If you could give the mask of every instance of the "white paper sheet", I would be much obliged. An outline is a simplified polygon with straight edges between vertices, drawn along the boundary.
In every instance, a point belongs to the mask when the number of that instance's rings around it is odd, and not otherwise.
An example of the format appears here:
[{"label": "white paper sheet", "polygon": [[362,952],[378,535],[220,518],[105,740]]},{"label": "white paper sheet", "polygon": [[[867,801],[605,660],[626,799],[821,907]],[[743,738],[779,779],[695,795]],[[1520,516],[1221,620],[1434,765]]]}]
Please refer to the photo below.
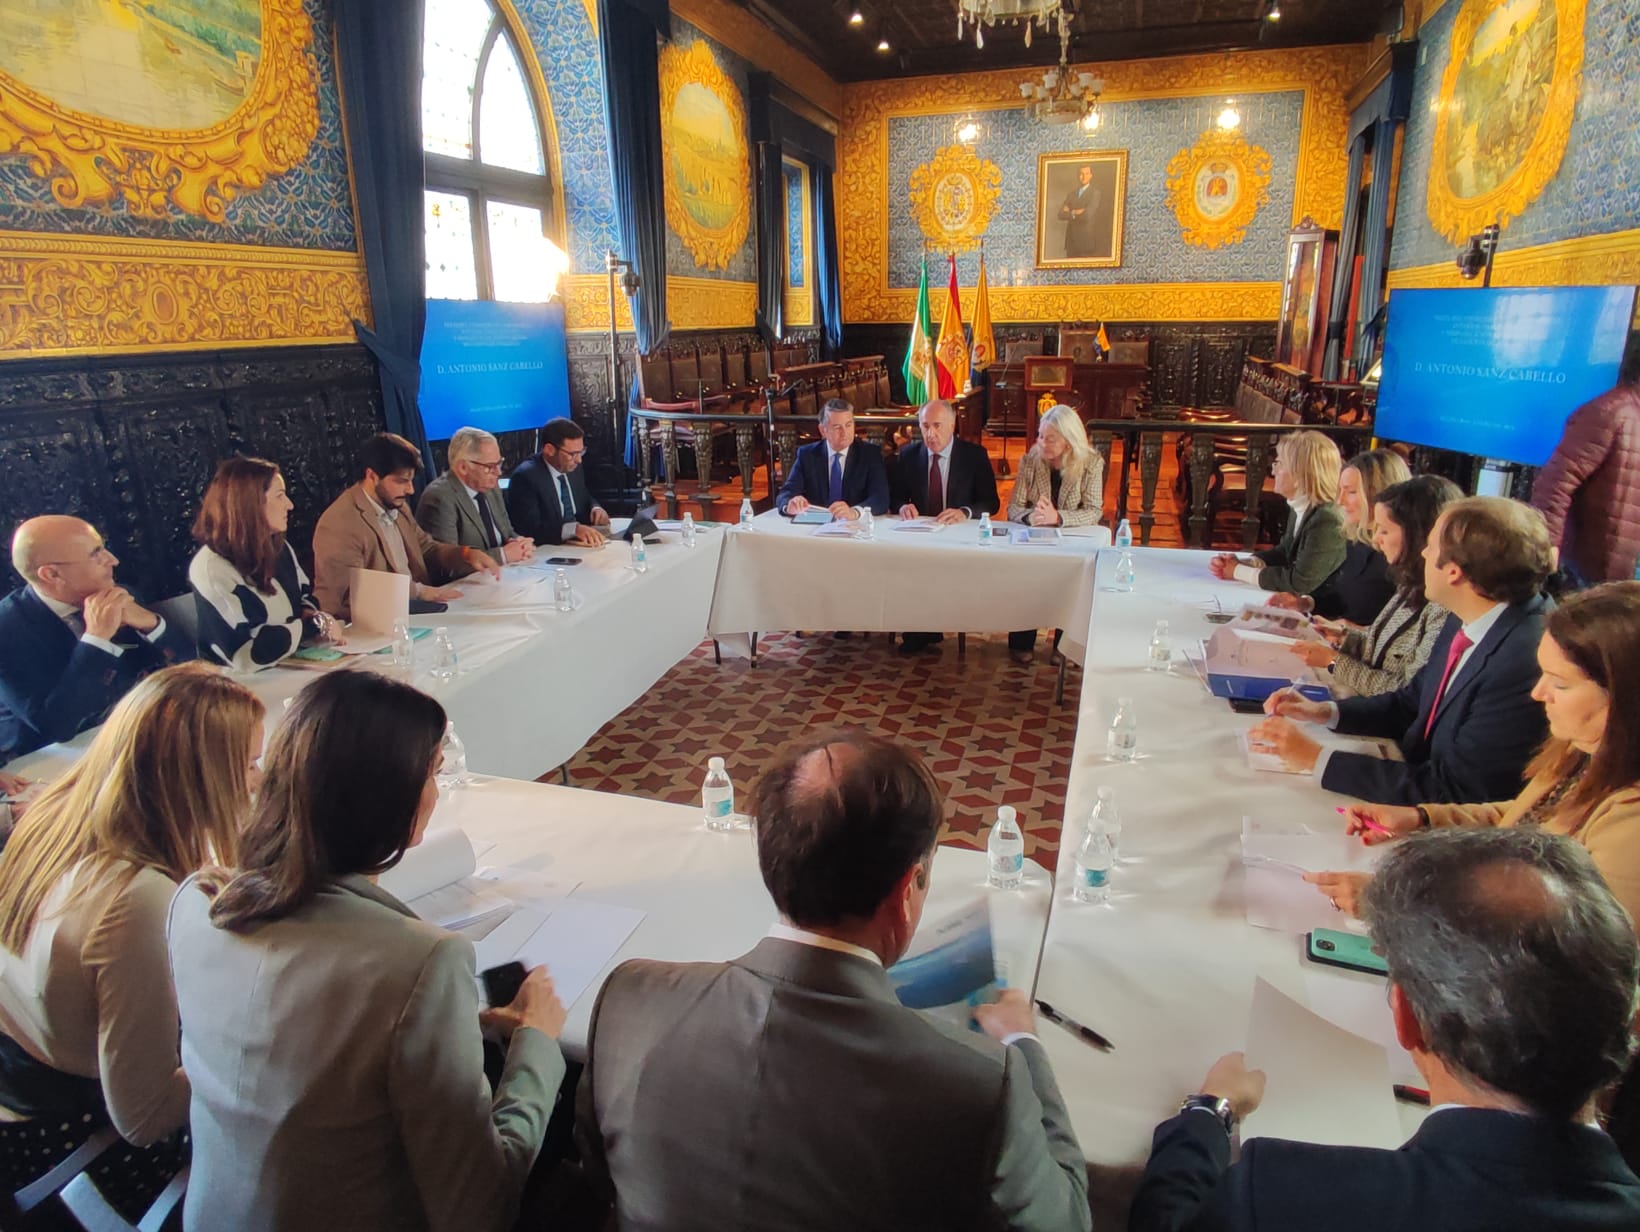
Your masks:
[{"label": "white paper sheet", "polygon": [[822,537],[855,537],[856,532],[854,522],[840,519],[817,526],[812,534]]},{"label": "white paper sheet", "polygon": [[1267,1085],[1262,1105],[1243,1123],[1242,1138],[1277,1137],[1328,1145],[1351,1145],[1393,1149],[1402,1145],[1404,1135],[1392,1090],[1389,1065],[1384,1048],[1331,1024],[1259,977],[1255,982],[1245,1053],[1248,1066],[1266,1071]]},{"label": "white paper sheet", "polygon": [[421,843],[407,850],[399,863],[379,876],[378,885],[407,904],[420,897],[471,875],[476,869],[476,858],[467,835],[458,826],[430,831]]},{"label": "white paper sheet", "polygon": [[362,633],[372,633],[391,636],[395,621],[408,618],[410,579],[407,575],[387,571],[369,570],[356,567],[350,570],[349,597],[352,625]]},{"label": "white paper sheet", "polygon": [[550,914],[528,908],[519,909],[477,945],[479,971],[516,959],[529,967],[544,965],[552,978],[556,993],[567,1009],[575,1004],[608,965],[647,914],[643,910],[571,897],[561,902]]},{"label": "white paper sheet", "polygon": [[1304,975],[1306,995],[1311,1011],[1338,1027],[1384,1048],[1389,1060],[1392,1082],[1421,1088],[1426,1084],[1410,1055],[1397,1040],[1388,1001],[1388,981],[1383,977],[1320,967],[1308,963]]},{"label": "white paper sheet", "polygon": [[1243,729],[1236,734],[1248,768],[1264,773],[1297,774],[1309,775],[1309,771],[1289,768],[1279,754],[1254,748],[1250,741],[1248,729]]},{"label": "white paper sheet", "polygon": [[931,534],[943,532],[947,526],[930,519],[919,518],[910,520],[901,520],[892,528],[898,532],[925,534]]}]

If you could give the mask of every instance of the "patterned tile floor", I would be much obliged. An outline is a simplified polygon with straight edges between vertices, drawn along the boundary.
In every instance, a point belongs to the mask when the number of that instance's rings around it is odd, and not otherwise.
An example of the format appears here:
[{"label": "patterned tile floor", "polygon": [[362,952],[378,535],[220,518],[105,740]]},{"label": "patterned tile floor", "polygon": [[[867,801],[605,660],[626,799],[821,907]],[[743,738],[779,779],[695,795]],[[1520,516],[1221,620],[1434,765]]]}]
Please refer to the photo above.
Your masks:
[{"label": "patterned tile floor", "polygon": [[682,803],[696,802],[708,757],[721,754],[738,791],[744,793],[776,751],[806,731],[833,724],[855,725],[920,748],[948,797],[942,842],[979,848],[1000,804],[1018,809],[1028,854],[1052,863],[1058,844],[1080,689],[1079,669],[1069,669],[1063,706],[1053,703],[1056,670],[1046,661],[1047,637],[1040,639],[1036,662],[1025,668],[1008,659],[1005,635],[969,635],[966,655],[959,658],[955,636],[918,657],[901,657],[885,635],[841,639],[829,634],[785,633],[760,639],[758,666],[738,658],[715,665],[710,641],[700,645],[633,705],[599,731],[569,765],[571,785]]}]

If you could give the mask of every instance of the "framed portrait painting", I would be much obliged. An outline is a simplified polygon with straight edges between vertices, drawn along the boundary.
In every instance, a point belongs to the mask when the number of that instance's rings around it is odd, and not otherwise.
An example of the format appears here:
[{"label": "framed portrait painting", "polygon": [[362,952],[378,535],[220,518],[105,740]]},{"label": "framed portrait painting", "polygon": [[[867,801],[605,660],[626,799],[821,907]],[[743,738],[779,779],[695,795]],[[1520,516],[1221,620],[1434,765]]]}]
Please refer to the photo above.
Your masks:
[{"label": "framed portrait painting", "polygon": [[1041,268],[1107,268],[1120,266],[1127,171],[1127,150],[1041,154],[1039,160],[1036,230],[1036,267]]}]

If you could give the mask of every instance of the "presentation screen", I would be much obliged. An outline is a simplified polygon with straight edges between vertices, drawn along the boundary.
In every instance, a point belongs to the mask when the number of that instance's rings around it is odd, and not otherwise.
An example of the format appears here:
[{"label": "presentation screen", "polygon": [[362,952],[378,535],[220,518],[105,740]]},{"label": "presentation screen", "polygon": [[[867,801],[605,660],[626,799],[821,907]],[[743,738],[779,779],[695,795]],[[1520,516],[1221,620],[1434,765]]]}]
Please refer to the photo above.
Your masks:
[{"label": "presentation screen", "polygon": [[565,317],[562,299],[545,304],[429,299],[421,360],[420,407],[428,440],[447,440],[460,426],[476,426],[494,433],[538,427],[549,419],[570,415]]},{"label": "presentation screen", "polygon": [[1410,289],[1391,292],[1375,427],[1380,437],[1539,466],[1551,456],[1571,411],[1615,385],[1634,306],[1634,286],[1603,287]]}]

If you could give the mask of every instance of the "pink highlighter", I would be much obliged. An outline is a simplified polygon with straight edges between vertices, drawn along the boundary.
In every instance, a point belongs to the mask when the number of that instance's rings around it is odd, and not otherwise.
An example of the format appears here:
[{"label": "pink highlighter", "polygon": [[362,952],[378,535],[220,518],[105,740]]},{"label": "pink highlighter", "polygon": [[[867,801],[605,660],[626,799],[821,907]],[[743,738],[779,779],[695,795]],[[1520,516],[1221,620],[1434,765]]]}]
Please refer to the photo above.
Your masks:
[{"label": "pink highlighter", "polygon": [[[1357,819],[1365,826],[1374,831],[1387,836],[1392,835],[1390,831],[1366,816],[1362,816]],[[1336,808],[1336,812],[1347,817],[1351,817],[1351,810],[1341,806]]]}]

